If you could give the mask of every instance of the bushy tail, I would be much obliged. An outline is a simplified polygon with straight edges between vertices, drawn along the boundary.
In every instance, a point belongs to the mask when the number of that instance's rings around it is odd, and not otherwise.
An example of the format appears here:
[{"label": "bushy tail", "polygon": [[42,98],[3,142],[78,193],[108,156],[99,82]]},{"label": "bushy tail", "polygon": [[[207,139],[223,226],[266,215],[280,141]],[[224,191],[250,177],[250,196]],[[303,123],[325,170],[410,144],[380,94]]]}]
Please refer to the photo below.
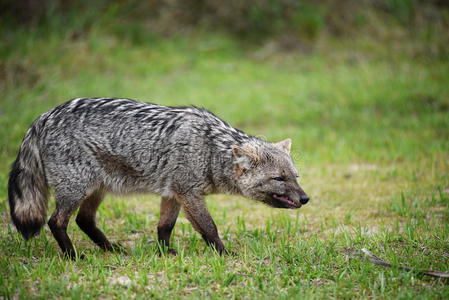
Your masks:
[{"label": "bushy tail", "polygon": [[36,121],[30,128],[26,134],[23,141],[17,157],[11,168],[8,185],[8,194],[11,218],[13,223],[26,240],[39,233],[46,220],[48,191],[48,187],[38,145],[38,133]]}]

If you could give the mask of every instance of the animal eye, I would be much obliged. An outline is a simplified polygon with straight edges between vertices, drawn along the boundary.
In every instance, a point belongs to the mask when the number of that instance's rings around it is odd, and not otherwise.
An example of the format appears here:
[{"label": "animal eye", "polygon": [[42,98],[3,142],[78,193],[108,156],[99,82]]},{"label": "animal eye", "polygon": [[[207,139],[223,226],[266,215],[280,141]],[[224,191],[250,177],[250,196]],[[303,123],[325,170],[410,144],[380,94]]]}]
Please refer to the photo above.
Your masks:
[{"label": "animal eye", "polygon": [[271,179],[274,179],[272,180],[280,181],[284,181],[284,178],[280,177],[275,177]]}]

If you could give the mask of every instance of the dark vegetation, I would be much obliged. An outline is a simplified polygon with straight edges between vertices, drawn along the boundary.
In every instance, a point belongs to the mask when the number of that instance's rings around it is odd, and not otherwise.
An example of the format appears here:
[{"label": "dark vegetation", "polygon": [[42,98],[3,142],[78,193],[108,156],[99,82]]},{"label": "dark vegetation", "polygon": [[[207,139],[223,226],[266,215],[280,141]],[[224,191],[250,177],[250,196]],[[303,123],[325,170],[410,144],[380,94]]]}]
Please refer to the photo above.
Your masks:
[{"label": "dark vegetation", "polygon": [[114,33],[124,35],[136,42],[143,41],[153,35],[180,34],[186,31],[205,29],[213,31],[225,31],[239,38],[259,43],[268,38],[284,39],[287,48],[297,46],[302,43],[311,43],[324,33],[338,37],[349,37],[369,35],[376,38],[383,33],[375,27],[383,27],[379,22],[403,29],[407,38],[427,39],[427,42],[435,43],[432,55],[447,55],[446,51],[448,18],[449,1],[445,0],[325,0],[254,0],[246,1],[232,0],[228,1],[210,0],[155,0],[145,1],[129,0],[107,1],[102,0],[92,1],[85,0],[73,1],[51,0],[36,1],[32,0],[0,0],[0,10],[3,26],[23,26],[27,28],[33,28],[44,24],[63,29],[71,28],[74,39],[98,22],[106,22]]}]

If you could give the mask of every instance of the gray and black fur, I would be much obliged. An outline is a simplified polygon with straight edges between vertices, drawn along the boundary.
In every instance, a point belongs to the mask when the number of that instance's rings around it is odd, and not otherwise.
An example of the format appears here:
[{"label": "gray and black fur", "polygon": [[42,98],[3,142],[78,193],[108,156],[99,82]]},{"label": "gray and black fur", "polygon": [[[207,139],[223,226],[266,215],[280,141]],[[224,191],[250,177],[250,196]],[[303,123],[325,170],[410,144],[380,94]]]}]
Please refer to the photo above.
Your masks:
[{"label": "gray and black fur", "polygon": [[71,215],[79,208],[76,223],[98,246],[105,250],[117,249],[95,225],[95,215],[105,193],[154,193],[162,196],[160,218],[158,226],[158,241],[165,247],[169,246],[170,237],[181,207],[194,227],[208,243],[221,253],[225,251],[214,222],[206,207],[204,195],[215,193],[237,194],[258,200],[274,207],[287,208],[298,208],[309,199],[296,181],[297,173],[289,153],[291,143],[290,139],[277,143],[269,143],[232,127],[207,110],[195,107],[168,107],[126,99],[78,98],[63,104],[39,116],[27,131],[10,173],[8,189],[11,218],[18,231],[27,239],[38,233],[46,221],[48,190],[52,187],[57,207],[47,223],[64,254],[74,259],[75,251],[66,231]]}]

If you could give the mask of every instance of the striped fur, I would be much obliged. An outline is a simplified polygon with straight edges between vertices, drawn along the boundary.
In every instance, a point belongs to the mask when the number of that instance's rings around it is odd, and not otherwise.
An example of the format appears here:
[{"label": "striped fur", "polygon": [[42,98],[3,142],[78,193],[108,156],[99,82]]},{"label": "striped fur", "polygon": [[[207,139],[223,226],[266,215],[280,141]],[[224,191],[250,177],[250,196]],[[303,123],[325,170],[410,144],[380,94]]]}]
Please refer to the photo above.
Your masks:
[{"label": "striped fur", "polygon": [[53,188],[56,204],[56,209],[49,221],[50,228],[64,252],[73,257],[73,247],[65,232],[70,216],[82,205],[76,222],[101,248],[108,249],[113,247],[95,226],[95,213],[105,193],[156,193],[167,199],[160,209],[166,209],[159,224],[166,247],[180,207],[184,209],[188,218],[205,239],[220,251],[224,250],[212,219],[207,211],[203,196],[212,193],[237,194],[263,202],[274,207],[297,208],[308,198],[296,181],[297,172],[289,153],[291,140],[273,144],[238,130],[205,109],[196,107],[168,107],[126,99],[92,98],[78,98],[63,104],[39,116],[31,126],[24,138],[18,156],[11,169],[8,190],[12,221],[26,239],[37,234],[46,220],[48,189]]}]

